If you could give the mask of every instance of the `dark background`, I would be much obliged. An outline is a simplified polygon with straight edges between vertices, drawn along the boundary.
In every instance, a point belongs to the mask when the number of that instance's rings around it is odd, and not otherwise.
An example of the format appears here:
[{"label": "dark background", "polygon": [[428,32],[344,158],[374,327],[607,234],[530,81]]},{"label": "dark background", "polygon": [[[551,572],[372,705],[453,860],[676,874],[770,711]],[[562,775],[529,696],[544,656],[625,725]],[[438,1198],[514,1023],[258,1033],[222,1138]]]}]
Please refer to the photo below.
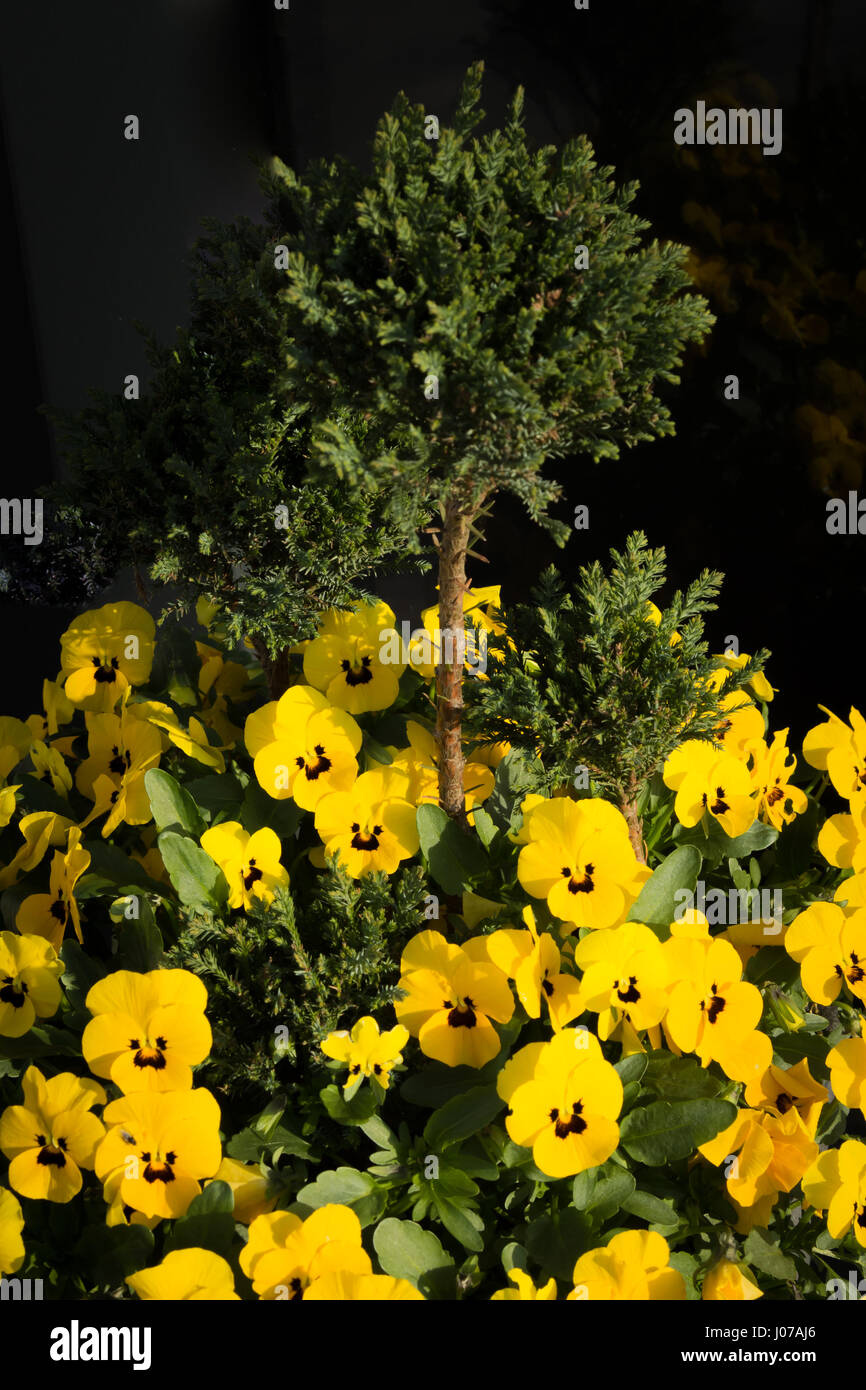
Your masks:
[{"label": "dark background", "polygon": [[[566,489],[561,516],[587,503],[591,529],[575,534],[561,555],[507,498],[498,501],[477,582],[502,582],[505,602],[525,597],[542,566],[555,558],[571,573],[640,527],[668,552],[672,585],[686,584],[705,565],[727,573],[721,609],[709,622],[714,650],[735,633],[743,651],[771,647],[770,679],[780,688],[773,727],[791,726],[795,745],[815,718],[818,700],[844,715],[860,695],[855,678],[863,630],[866,537],[826,534],[826,498],[861,485],[863,422],[848,421],[853,444],[821,458],[796,426],[795,410],[809,401],[828,411],[814,372],[824,358],[863,371],[866,295],[854,287],[866,259],[861,229],[864,24],[862,0],[590,1],[589,11],[575,11],[572,0],[438,0],[432,7],[399,0],[293,0],[287,13],[265,0],[94,0],[84,7],[51,1],[15,8],[0,20],[0,94],[3,134],[0,198],[6,270],[2,496],[33,496],[64,467],[38,406],[81,407],[90,387],[120,390],[128,372],[148,377],[136,319],[167,339],[186,318],[187,254],[204,217],[257,216],[261,204],[254,161],[275,152],[292,165],[334,151],[364,163],[375,121],[401,87],[447,123],[464,69],[477,56],[487,61],[484,107],[496,123],[515,84],[526,85],[529,129],[544,143],[585,131],[620,177],[641,179],[637,207],[659,233],[716,255],[711,220],[695,227],[682,210],[690,201],[739,226],[763,290],[737,293],[704,354],[693,354],[671,399],[678,434],[596,467],[580,459],[553,464]],[[676,157],[672,112],[710,94],[721,81],[739,106],[783,107],[783,152],[742,173],[721,172],[708,148],[688,167]],[[1,712],[23,716],[38,708],[42,677],[58,672],[60,634],[81,602],[62,610],[5,603],[2,612],[5,678]],[[827,340],[816,343],[767,319],[767,285],[785,288],[789,259],[752,234],[757,227],[805,254],[813,275],[838,274],[834,293],[809,292],[793,317],[818,316]],[[432,580],[381,590],[407,617],[432,597]],[[731,371],[740,376],[740,402],[723,400],[723,379]],[[123,118],[132,112],[141,118],[140,141],[123,139]],[[87,606],[135,592],[124,577]],[[754,99],[754,75],[772,84],[775,95]]]}]

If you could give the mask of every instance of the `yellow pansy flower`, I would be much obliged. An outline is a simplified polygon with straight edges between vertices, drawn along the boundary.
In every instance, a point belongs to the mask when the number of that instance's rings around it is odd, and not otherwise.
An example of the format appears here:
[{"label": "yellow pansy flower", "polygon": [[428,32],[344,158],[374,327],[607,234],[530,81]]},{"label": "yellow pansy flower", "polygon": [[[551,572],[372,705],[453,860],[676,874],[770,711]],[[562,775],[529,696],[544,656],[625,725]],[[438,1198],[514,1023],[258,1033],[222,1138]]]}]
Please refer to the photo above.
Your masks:
[{"label": "yellow pansy flower", "polygon": [[303,1296],[306,1301],[426,1301],[418,1289],[407,1280],[386,1275],[351,1271],[332,1271],[321,1275],[310,1283]]},{"label": "yellow pansy flower", "polygon": [[31,1028],[36,1018],[49,1018],[57,1011],[61,1000],[60,978],[64,970],[64,965],[49,942],[38,936],[17,934],[0,931],[0,1036],[20,1037]]},{"label": "yellow pansy flower", "polygon": [[128,687],[144,684],[150,675],[154,649],[155,626],[153,618],[141,606],[128,602],[121,602],[85,612],[73,621],[61,637],[61,666],[65,676],[64,693],[75,706],[93,710],[109,710]]},{"label": "yellow pansy flower", "polygon": [[682,1275],[670,1265],[670,1250],[662,1235],[651,1231],[631,1230],[614,1235],[606,1246],[586,1252],[576,1262],[572,1277],[574,1288],[568,1296],[569,1301],[681,1301],[686,1299],[685,1282]]},{"label": "yellow pansy flower", "polygon": [[785,949],[800,965],[802,984],[811,1000],[822,1005],[829,1005],[836,999],[844,985],[858,1000],[866,1002],[866,908],[859,908],[847,914],[837,904],[815,902],[799,914],[790,924],[785,939]]},{"label": "yellow pansy flower", "polygon": [[278,889],[288,887],[288,872],[280,862],[281,846],[279,838],[274,831],[265,826],[250,836],[238,822],[228,821],[207,829],[201,836],[201,846],[222,869],[229,887],[229,907],[247,910],[256,902],[270,903]]},{"label": "yellow pansy flower", "polygon": [[774,733],[771,745],[767,747],[763,740],[747,745],[747,751],[752,757],[752,779],[757,792],[756,804],[759,818],[773,826],[780,831],[806,810],[808,802],[805,792],[791,783],[790,778],[796,769],[797,761],[790,753],[786,745],[789,730],[785,730]]},{"label": "yellow pansy flower", "polygon": [[303,1301],[313,1280],[332,1273],[369,1275],[373,1273],[370,1258],[362,1246],[360,1221],[351,1208],[338,1204],[328,1204],[316,1210],[304,1220],[292,1213],[281,1211],[259,1216],[251,1223],[248,1242],[239,1254],[240,1265],[261,1300]]},{"label": "yellow pansy flower", "polygon": [[317,637],[304,645],[303,665],[304,675],[309,684],[326,694],[331,704],[355,714],[388,708],[396,700],[405,663],[382,662],[379,635],[384,630],[394,628],[395,615],[386,603],[359,604],[354,611],[329,610],[322,615]]},{"label": "yellow pansy flower", "polygon": [[391,767],[362,773],[348,790],[331,792],[317,803],[315,811],[315,827],[324,844],[326,858],[339,857],[342,866],[353,879],[370,872],[394,873],[401,862],[418,852],[419,842],[415,809],[407,798],[408,778],[398,770]]},{"label": "yellow pansy flower", "polygon": [[508,1277],[516,1287],[497,1291],[491,1297],[491,1301],[557,1301],[557,1288],[555,1279],[551,1278],[544,1287],[536,1287],[529,1275],[522,1270],[514,1268],[508,1272]]},{"label": "yellow pansy flower", "polygon": [[575,946],[575,962],[584,973],[580,989],[581,1007],[598,1014],[598,1037],[603,1040],[613,1037],[623,1042],[629,1051],[640,1045],[636,1036],[639,1032],[658,1025],[666,1013],[668,1002],[669,967],[661,942],[649,928],[641,924],[628,922],[610,930],[587,936]]},{"label": "yellow pansy flower", "polygon": [[291,797],[305,810],[314,810],[321,799],[331,792],[348,790],[358,775],[357,755],[362,743],[361,729],[351,715],[330,705],[326,697],[311,687],[294,685],[277,701],[271,702],[249,716],[245,729],[245,743],[254,760],[255,777],[268,794],[278,800]]},{"label": "yellow pansy flower", "polygon": [[528,907],[522,911],[527,930],[503,928],[484,938],[489,958],[509,978],[514,980],[517,995],[530,1018],[540,1018],[542,999],[546,1004],[553,1027],[557,1032],[582,1012],[580,983],[575,977],[562,972],[560,952],[552,935],[537,930],[533,910]]},{"label": "yellow pansy flower", "polygon": [[866,1248],[866,1145],[857,1140],[847,1140],[836,1150],[822,1152],[802,1178],[802,1187],[805,1204],[821,1212],[827,1211],[827,1229],[832,1238],[839,1240],[852,1228],[858,1244]]},{"label": "yellow pansy flower", "polygon": [[240,1301],[234,1287],[234,1277],[231,1267],[225,1259],[209,1250],[196,1247],[190,1247],[170,1252],[159,1265],[139,1271],[126,1277],[125,1281],[142,1301]]},{"label": "yellow pansy flower", "polygon": [[698,826],[706,813],[713,817],[729,837],[734,838],[743,833],[755,822],[757,807],[753,798],[754,788],[746,764],[727,752],[720,752],[708,742],[693,739],[683,742],[666,760],[662,770],[665,785],[676,792],[674,809],[678,820],[686,827]]},{"label": "yellow pansy flower", "polygon": [[258,1165],[224,1157],[213,1178],[204,1184],[206,1188],[212,1181],[223,1181],[231,1188],[234,1198],[233,1221],[248,1225],[258,1216],[272,1211],[276,1204],[279,1194],[269,1192],[269,1180],[261,1171]]},{"label": "yellow pansy flower", "polygon": [[23,1263],[26,1252],[22,1237],[24,1222],[21,1206],[14,1194],[0,1187],[0,1275],[14,1273]]},{"label": "yellow pansy flower", "polygon": [[763,1001],[759,990],[752,984],[742,981],[742,963],[731,943],[715,938],[703,939],[672,937],[663,946],[672,982],[663,1028],[681,1052],[695,1052],[705,1066],[715,1059],[732,1079],[745,1081],[766,1071],[772,1056],[772,1044],[767,1036],[756,1031],[763,1012]]},{"label": "yellow pansy flower", "polygon": [[22,1076],[23,1104],[7,1107],[0,1116],[0,1148],[10,1160],[8,1179],[10,1186],[22,1196],[65,1204],[73,1199],[82,1187],[81,1169],[94,1167],[96,1149],[105,1134],[104,1125],[90,1112],[92,1105],[106,1103],[105,1091],[96,1081],[66,1072],[47,1079],[32,1064]]},{"label": "yellow pansy flower", "polygon": [[[409,720],[406,727],[410,748],[395,751],[392,767],[407,772],[409,779],[409,799],[416,805],[428,803],[439,805],[439,748],[434,736],[416,721]],[[465,798],[465,808],[468,814],[491,794],[494,784],[494,775],[490,767],[479,761],[470,760],[465,762],[463,775]]]},{"label": "yellow pansy flower", "polygon": [[738,1263],[725,1259],[720,1259],[708,1272],[703,1281],[702,1296],[703,1301],[752,1301],[764,1296],[763,1292],[747,1275]]},{"label": "yellow pansy flower", "polygon": [[834,1094],[841,1104],[850,1108],[858,1108],[866,1114],[866,1040],[862,1036],[841,1040],[827,1055],[827,1064],[830,1070],[830,1081]]},{"label": "yellow pansy flower", "polygon": [[430,930],[419,933],[409,941],[402,954],[399,987],[406,995],[393,1003],[397,1018],[419,1042],[422,1052],[450,1066],[464,1064],[480,1068],[499,1053],[502,1045],[491,1020],[505,1024],[513,1016],[514,1000],[504,975],[487,957],[485,938],[474,938],[461,947],[448,942],[440,932]]},{"label": "yellow pansy flower", "polygon": [[50,874],[50,886],[48,894],[33,894],[24,899],[16,913],[15,924],[21,933],[44,938],[59,954],[67,927],[71,925],[79,942],[83,940],[78,906],[75,896],[75,885],[91,863],[91,854],[81,846],[81,830],[73,825],[69,830],[66,850],[56,850],[53,856]]},{"label": "yellow pansy flower", "polygon": [[[758,699],[768,703],[773,700],[775,692],[763,672],[757,672],[750,677],[746,687]],[[719,661],[727,671],[741,671],[751,658],[749,654],[743,653],[736,655],[727,653],[714,655],[714,660]]]},{"label": "yellow pansy flower", "polygon": [[0,873],[0,889],[6,888],[37,866],[43,859],[49,847],[56,847],[66,843],[69,831],[76,828],[73,820],[52,812],[34,812],[21,818],[18,827],[24,839],[24,843],[7,866]]},{"label": "yellow pansy flower", "polygon": [[96,1151],[94,1167],[98,1177],[105,1183],[121,1174],[118,1192],[122,1203],[149,1217],[179,1218],[200,1191],[200,1180],[214,1176],[221,1160],[219,1105],[209,1091],[202,1089],[170,1092],[141,1092],[114,1100],[104,1110],[104,1121],[110,1128]]},{"label": "yellow pansy flower", "polygon": [[0,719],[0,781],[6,780],[9,774],[27,755],[33,741],[33,735],[27,724],[16,718],[3,715]]},{"label": "yellow pansy flower", "polygon": [[607,928],[623,921],[650,871],[638,863],[629,838],[626,819],[614,805],[599,799],[571,800],[560,796],[533,807],[525,825],[529,839],[518,857],[518,878],[529,896],[545,899],[552,914],[574,927]]},{"label": "yellow pansy flower", "polygon": [[402,1049],[409,1037],[409,1030],[401,1025],[381,1034],[374,1018],[366,1016],[357,1021],[350,1032],[345,1030],[330,1033],[320,1044],[326,1056],[344,1063],[348,1068],[348,1075],[343,1087],[347,1091],[367,1078],[374,1077],[383,1088],[388,1088],[391,1069],[402,1061]]},{"label": "yellow pansy flower", "polygon": [[531,1149],[536,1167],[553,1178],[569,1177],[605,1162],[617,1148],[619,1137],[617,1119],[623,1103],[623,1085],[614,1067],[604,1059],[597,1039],[585,1029],[564,1029],[548,1043],[529,1044],[514,1055],[497,1076],[497,1092],[507,1103],[506,1130],[515,1143]]},{"label": "yellow pansy flower", "polygon": [[866,822],[866,721],[860,711],[852,707],[849,714],[850,727],[825,707],[819,706],[828,716],[828,720],[808,731],[803,744],[803,755],[810,765],[826,772],[838,794],[849,801],[851,812],[859,822]]},{"label": "yellow pansy flower", "polygon": [[807,1059],[787,1068],[771,1065],[763,1075],[750,1081],[745,1090],[746,1104],[754,1109],[768,1109],[783,1116],[792,1108],[796,1110],[808,1135],[814,1140],[822,1107],[829,1099],[828,1090],[811,1076]]},{"label": "yellow pansy flower", "polygon": [[92,1072],[98,1076],[111,1079],[122,1092],[188,1090],[192,1085],[192,1067],[207,1057],[212,1041],[210,1025],[204,1015],[208,994],[200,978],[183,969],[165,969],[142,973],[124,970],[115,971],[92,986],[84,1002],[94,1017],[85,1027],[82,1037],[82,1052]]}]

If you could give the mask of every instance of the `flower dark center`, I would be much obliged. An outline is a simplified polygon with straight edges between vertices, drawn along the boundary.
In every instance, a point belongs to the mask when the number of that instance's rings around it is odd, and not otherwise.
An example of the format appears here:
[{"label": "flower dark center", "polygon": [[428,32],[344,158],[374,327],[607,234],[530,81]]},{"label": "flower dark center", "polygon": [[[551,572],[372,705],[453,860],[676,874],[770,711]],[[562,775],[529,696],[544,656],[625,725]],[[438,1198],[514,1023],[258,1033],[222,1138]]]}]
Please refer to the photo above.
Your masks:
[{"label": "flower dark center", "polygon": [[345,674],[346,684],[352,687],[370,682],[373,678],[373,674],[370,669],[371,657],[365,655],[361,660],[360,670],[347,659],[341,660],[341,667]]},{"label": "flower dark center", "polygon": [[713,1025],[726,1006],[724,998],[717,993],[717,987],[715,983],[711,987],[711,994],[708,1006],[705,1001],[701,1001],[701,1010],[706,1010],[708,1022]]},{"label": "flower dark center", "polygon": [[619,988],[620,984],[618,980],[614,982],[614,986],[617,990],[617,997],[624,1003],[635,1003],[639,1001],[641,997],[640,993],[636,987],[636,976],[629,976],[628,983],[624,990]]},{"label": "flower dark center", "polygon": [[112,749],[113,755],[108,765],[110,771],[116,775],[123,776],[131,768],[131,755],[128,750],[121,751],[116,745]]},{"label": "flower dark center", "polygon": [[451,1000],[443,1000],[443,1007],[450,1009],[447,1020],[449,1026],[455,1028],[463,1027],[468,1028],[475,1028],[477,1021],[474,1002],[467,995],[461,1003],[451,1008]]},{"label": "flower dark center", "polygon": [[254,882],[262,879],[263,873],[256,865],[255,858],[249,861],[248,871],[243,877],[244,890],[249,891]]},{"label": "flower dark center", "polygon": [[573,1103],[571,1114],[566,1121],[560,1117],[560,1111],[555,1108],[550,1111],[549,1118],[554,1124],[554,1132],[558,1138],[565,1139],[571,1134],[581,1134],[587,1129],[587,1122],[582,1118],[583,1102],[579,1100]]},{"label": "flower dark center", "polygon": [[66,1167],[66,1159],[67,1141],[61,1137],[56,1144],[47,1144],[45,1135],[36,1135],[36,1143],[41,1145],[39,1154],[37,1156],[37,1163],[42,1166],[54,1166],[58,1168]]},{"label": "flower dark center", "polygon": [[568,886],[569,892],[573,894],[592,892],[594,888],[593,875],[595,871],[593,864],[587,863],[584,867],[584,875],[579,879],[572,872],[570,867],[563,867],[561,871],[562,876],[569,879]]},{"label": "flower dark center", "polygon": [[379,825],[374,825],[371,832],[362,832],[358,822],[353,822],[351,828],[354,833],[350,843],[353,848],[372,852],[378,849],[380,842],[379,838],[383,832],[383,827]]},{"label": "flower dark center", "polygon": [[94,673],[94,678],[97,683],[113,683],[116,679],[118,668],[118,658],[112,658],[109,666],[100,662],[99,658],[94,656],[92,659],[92,663],[96,669]]},{"label": "flower dark center", "polygon": [[13,977],[7,975],[0,990],[0,1002],[6,1003],[17,1009],[23,1006],[28,992],[27,983],[21,982],[19,987],[16,987]]},{"label": "flower dark center", "polygon": [[330,770],[333,762],[326,756],[323,745],[316,745],[314,749],[315,761],[308,761],[303,757],[299,756],[296,760],[298,767],[304,769],[306,780],[315,781],[322,774]]}]

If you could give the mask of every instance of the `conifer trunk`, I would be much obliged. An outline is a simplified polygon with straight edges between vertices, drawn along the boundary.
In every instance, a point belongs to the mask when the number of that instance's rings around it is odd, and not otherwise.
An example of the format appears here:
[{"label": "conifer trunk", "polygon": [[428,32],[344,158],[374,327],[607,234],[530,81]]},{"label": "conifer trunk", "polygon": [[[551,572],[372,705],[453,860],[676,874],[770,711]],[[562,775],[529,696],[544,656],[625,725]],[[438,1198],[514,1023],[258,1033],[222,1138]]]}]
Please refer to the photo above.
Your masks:
[{"label": "conifer trunk", "polygon": [[639,790],[639,784],[637,778],[632,775],[627,790],[620,801],[620,808],[628,824],[629,837],[637,859],[641,864],[645,864],[647,860],[642,827],[642,821],[637,809],[637,798]]},{"label": "conifer trunk", "polygon": [[258,659],[264,671],[270,695],[272,700],[277,700],[289,688],[289,649],[285,648],[278,652],[276,657],[272,658],[264,641],[259,638],[253,638],[253,642]]},{"label": "conifer trunk", "polygon": [[441,633],[440,659],[437,668],[437,740],[439,748],[439,804],[452,819],[465,827],[464,758],[462,744],[464,632],[463,598],[466,588],[466,558],[473,516],[455,501],[449,501],[446,505],[439,552],[439,626]]}]

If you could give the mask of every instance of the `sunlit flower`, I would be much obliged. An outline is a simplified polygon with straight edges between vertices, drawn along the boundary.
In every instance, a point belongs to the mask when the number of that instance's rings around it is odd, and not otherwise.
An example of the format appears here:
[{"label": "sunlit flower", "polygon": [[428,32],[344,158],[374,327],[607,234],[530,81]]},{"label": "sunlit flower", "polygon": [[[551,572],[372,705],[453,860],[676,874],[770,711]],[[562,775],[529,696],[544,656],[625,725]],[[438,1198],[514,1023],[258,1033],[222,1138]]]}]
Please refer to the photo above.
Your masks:
[{"label": "sunlit flower", "polygon": [[692,739],[680,744],[664,763],[663,778],[665,785],[676,791],[675,813],[680,823],[687,827],[698,826],[706,813],[713,817],[729,837],[734,838],[750,827],[756,818],[757,807],[752,794],[754,789],[750,775],[744,762],[726,752],[720,752],[708,742]]},{"label": "sunlit flower", "polygon": [[31,1028],[36,1018],[50,1018],[58,1009],[61,999],[60,978],[65,968],[51,944],[39,936],[18,935],[5,931],[0,933],[0,1036],[20,1037]]},{"label": "sunlit flower", "polygon": [[177,1218],[183,1215],[200,1190],[200,1180],[214,1176],[221,1160],[219,1105],[209,1091],[201,1088],[187,1091],[141,1092],[114,1100],[104,1110],[104,1121],[110,1128],[96,1151],[94,1168],[103,1183],[122,1172],[119,1188],[121,1202],[149,1217]]},{"label": "sunlit flower", "polygon": [[147,720],[167,736],[170,742],[187,756],[219,773],[225,772],[225,760],[221,749],[213,745],[208,738],[205,726],[197,717],[189,716],[188,727],[184,729],[174,712],[167,706],[160,706],[158,702],[150,702],[147,708]]},{"label": "sunlit flower", "polygon": [[620,1133],[616,1121],[622,1107],[623,1087],[615,1068],[603,1058],[598,1040],[585,1029],[564,1029],[548,1043],[526,1045],[509,1060],[497,1077],[497,1092],[509,1105],[505,1129],[514,1142],[532,1150],[535,1165],[553,1178],[568,1177],[605,1162],[617,1148]]},{"label": "sunlit flower", "polygon": [[91,854],[81,846],[81,830],[74,825],[69,831],[66,850],[56,850],[53,856],[50,874],[50,885],[48,894],[32,894],[23,900],[16,915],[15,923],[20,933],[44,938],[59,954],[67,927],[71,925],[79,943],[82,939],[79,909],[75,896],[75,885],[91,863]]},{"label": "sunlit flower", "polygon": [[253,755],[256,778],[268,794],[278,800],[292,797],[303,809],[314,810],[321,799],[331,792],[348,790],[358,775],[357,755],[362,743],[361,730],[352,716],[329,705],[325,696],[310,686],[293,686],[278,700],[249,715],[245,729],[245,740],[248,751]]},{"label": "sunlit flower", "polygon": [[250,1225],[248,1242],[240,1252],[239,1263],[261,1299],[295,1301],[303,1300],[312,1282],[328,1273],[372,1275],[371,1259],[363,1248],[360,1220],[350,1208],[337,1204],[328,1204],[319,1208],[304,1220],[292,1213],[280,1211],[257,1217]]},{"label": "sunlit flower", "polygon": [[[756,672],[747,680],[746,689],[750,690],[755,698],[768,703],[773,700],[775,692],[763,672]],[[743,653],[736,655],[727,653],[713,656],[727,671],[737,671],[742,670],[751,658],[749,654]]]},{"label": "sunlit flower", "polygon": [[425,1301],[424,1297],[415,1286],[405,1279],[379,1274],[350,1271],[330,1271],[319,1276],[312,1281],[303,1295],[305,1301]]},{"label": "sunlit flower", "polygon": [[142,1301],[240,1301],[234,1287],[234,1277],[231,1267],[225,1259],[209,1250],[196,1247],[188,1247],[170,1252],[159,1265],[141,1270],[126,1277],[125,1281]]},{"label": "sunlit flower", "polygon": [[328,859],[338,856],[343,867],[351,877],[356,878],[370,872],[394,873],[401,862],[418,852],[419,842],[415,809],[407,799],[408,781],[405,775],[392,768],[364,772],[347,791],[333,791],[318,802],[315,812],[315,827],[325,846],[325,855]]},{"label": "sunlit flower", "polygon": [[760,818],[780,831],[806,810],[808,802],[805,792],[791,783],[790,778],[796,769],[797,761],[790,753],[786,745],[788,729],[774,733],[771,745],[767,747],[763,740],[747,746],[747,751],[752,755],[752,779],[757,790],[756,807]]},{"label": "sunlit flower", "polygon": [[72,776],[59,749],[40,740],[35,740],[30,749],[30,758],[35,774],[38,778],[46,778],[51,784],[52,788],[57,795],[66,799],[73,783]]},{"label": "sunlit flower", "polygon": [[852,707],[849,715],[850,727],[823,706],[818,707],[829,716],[826,722],[808,731],[803,743],[803,753],[807,762],[820,770],[826,771],[835,790],[850,803],[851,813],[860,821],[866,820],[866,721],[860,711]]},{"label": "sunlit flower", "polygon": [[[395,752],[392,765],[409,775],[409,798],[416,806],[426,802],[439,805],[439,749],[435,737],[416,721],[409,720],[406,726],[409,748]],[[465,808],[468,814],[489,796],[494,787],[494,775],[490,767],[481,761],[469,759],[465,762],[463,778],[465,797]]]},{"label": "sunlit flower", "polygon": [[26,1252],[22,1237],[24,1221],[20,1204],[13,1194],[4,1188],[0,1188],[0,1275],[14,1273],[23,1263]]},{"label": "sunlit flower", "polygon": [[627,1051],[638,1045],[636,1034],[660,1023],[668,1007],[669,968],[661,942],[651,929],[641,924],[627,922],[615,928],[585,937],[575,947],[575,962],[583,972],[580,993],[582,1007],[599,1015],[598,1036],[603,1040],[613,1037],[627,1044]]},{"label": "sunlit flower", "polygon": [[0,719],[0,781],[4,781],[10,773],[27,755],[33,741],[33,735],[27,724],[16,718],[3,715]]},{"label": "sunlit flower", "polygon": [[672,983],[664,1030],[680,1050],[697,1054],[704,1066],[716,1059],[730,1078],[744,1081],[765,1071],[771,1062],[772,1045],[766,1035],[756,1031],[764,1009],[761,994],[755,986],[742,980],[742,965],[736,950],[726,941],[708,938],[703,940],[673,937],[663,944]]},{"label": "sunlit flower", "polygon": [[739,1208],[751,1208],[767,1197],[775,1201],[778,1192],[791,1192],[818,1155],[818,1145],[807,1131],[797,1110],[792,1106],[782,1114],[768,1110],[740,1110],[732,1124],[699,1149],[700,1154],[717,1167],[736,1155],[736,1161],[727,1165],[727,1191]]},{"label": "sunlit flower", "polygon": [[866,1248],[866,1145],[857,1140],[846,1140],[839,1149],[826,1151],[820,1154],[803,1177],[802,1187],[805,1203],[820,1212],[827,1211],[827,1229],[833,1239],[840,1240],[852,1226],[857,1243]]},{"label": "sunlit flower", "polygon": [[374,604],[358,604],[354,612],[331,609],[322,615],[317,637],[305,645],[303,658],[305,679],[315,688],[325,693],[331,704],[354,714],[388,708],[397,698],[400,678],[405,669],[405,663],[382,662],[379,635],[384,629],[394,629],[395,615],[386,603]]},{"label": "sunlit flower", "polygon": [[866,1040],[861,1036],[841,1040],[830,1051],[827,1056],[827,1064],[830,1070],[830,1080],[834,1095],[845,1106],[866,1112]]},{"label": "sunlit flower", "polygon": [[582,1011],[580,982],[573,976],[562,972],[560,952],[552,934],[537,931],[534,912],[529,906],[522,913],[527,930],[503,928],[484,938],[489,957],[507,977],[514,980],[517,994],[529,1018],[540,1018],[542,1010],[542,999],[546,1004],[553,1027],[557,1032]]},{"label": "sunlit flower", "polygon": [[163,747],[159,732],[133,713],[125,706],[121,713],[88,714],[88,756],[76,770],[77,789],[94,801],[94,808],[82,825],[108,813],[102,828],[102,837],[107,837],[122,821],[134,825],[146,824],[153,818],[144,778],[146,772],[159,764]]},{"label": "sunlit flower", "polygon": [[289,885],[288,873],[280,862],[281,846],[279,838],[273,830],[265,826],[250,836],[238,822],[227,821],[207,829],[201,836],[201,846],[222,869],[229,887],[229,907],[249,910],[257,901],[268,905],[273,899],[276,891]]},{"label": "sunlit flower", "polygon": [[440,932],[427,930],[414,936],[403,950],[399,986],[406,996],[394,1002],[396,1017],[419,1041],[422,1052],[450,1066],[465,1064],[480,1068],[499,1053],[502,1044],[491,1020],[505,1024],[513,1015],[514,1001],[504,974],[486,957],[485,938],[474,938],[462,947],[447,942]]},{"label": "sunlit flower", "polygon": [[146,682],[150,674],[154,649],[155,625],[153,618],[141,607],[128,601],[88,611],[76,618],[61,637],[61,666],[65,674],[64,693],[74,705],[94,710],[109,710],[126,689]]},{"label": "sunlit flower", "polygon": [[66,1072],[46,1079],[35,1066],[29,1066],[22,1078],[23,1105],[8,1106],[0,1116],[0,1148],[10,1160],[8,1180],[11,1187],[24,1197],[62,1203],[70,1202],[82,1188],[81,1169],[94,1167],[96,1149],[105,1132],[103,1125],[90,1111],[94,1104],[105,1104],[106,1093],[96,1081]]},{"label": "sunlit flower", "polygon": [[34,812],[21,818],[17,826],[25,841],[8,865],[0,873],[0,889],[8,887],[41,863],[49,847],[56,847],[66,843],[69,831],[76,828],[73,820],[50,811],[46,812]]},{"label": "sunlit flower", "polygon": [[785,941],[785,949],[800,965],[803,987],[814,1002],[827,1006],[835,1000],[844,986],[859,1000],[866,1002],[866,909],[859,908],[847,915],[837,904],[815,902],[798,915],[789,926]]},{"label": "sunlit flower", "polygon": [[166,969],[141,973],[125,970],[115,971],[92,986],[84,1002],[94,1017],[86,1026],[82,1037],[82,1052],[91,1070],[97,1076],[111,1079],[124,1093],[153,1090],[174,1092],[192,1087],[192,1067],[207,1057],[212,1041],[210,1025],[204,1015],[207,999],[206,987],[198,977],[183,969]]},{"label": "sunlit flower", "polygon": [[375,1078],[384,1089],[388,1087],[391,1069],[402,1061],[402,1049],[409,1037],[409,1030],[401,1025],[381,1034],[374,1018],[366,1016],[357,1021],[350,1032],[344,1030],[330,1033],[320,1044],[325,1055],[348,1066],[348,1075],[343,1087],[347,1091],[358,1085],[365,1078]]},{"label": "sunlit flower", "polygon": [[631,1230],[614,1235],[605,1247],[596,1248],[582,1255],[575,1264],[572,1277],[574,1288],[568,1296],[568,1301],[680,1301],[686,1298],[685,1282],[682,1275],[670,1265],[670,1251],[667,1243],[658,1232]]},{"label": "sunlit flower", "polygon": [[518,876],[523,888],[533,897],[545,899],[552,914],[575,927],[608,928],[623,920],[650,871],[638,863],[629,838],[626,819],[614,805],[600,799],[571,800],[562,796],[533,807],[528,820],[529,841],[519,853]]},{"label": "sunlit flower", "polygon": [[751,1301],[763,1297],[763,1292],[747,1275],[740,1264],[721,1258],[708,1272],[703,1281],[702,1296],[703,1301]]},{"label": "sunlit flower", "polygon": [[805,1058],[795,1065],[787,1068],[771,1065],[763,1075],[749,1082],[745,1091],[746,1104],[755,1109],[769,1109],[784,1116],[792,1107],[796,1110],[808,1135],[814,1139],[822,1107],[829,1099],[828,1090],[811,1076],[807,1059]]},{"label": "sunlit flower", "polygon": [[557,1288],[555,1279],[551,1278],[544,1286],[536,1287],[529,1275],[519,1268],[512,1268],[508,1273],[508,1278],[516,1287],[499,1290],[491,1296],[491,1301],[557,1301]]}]

